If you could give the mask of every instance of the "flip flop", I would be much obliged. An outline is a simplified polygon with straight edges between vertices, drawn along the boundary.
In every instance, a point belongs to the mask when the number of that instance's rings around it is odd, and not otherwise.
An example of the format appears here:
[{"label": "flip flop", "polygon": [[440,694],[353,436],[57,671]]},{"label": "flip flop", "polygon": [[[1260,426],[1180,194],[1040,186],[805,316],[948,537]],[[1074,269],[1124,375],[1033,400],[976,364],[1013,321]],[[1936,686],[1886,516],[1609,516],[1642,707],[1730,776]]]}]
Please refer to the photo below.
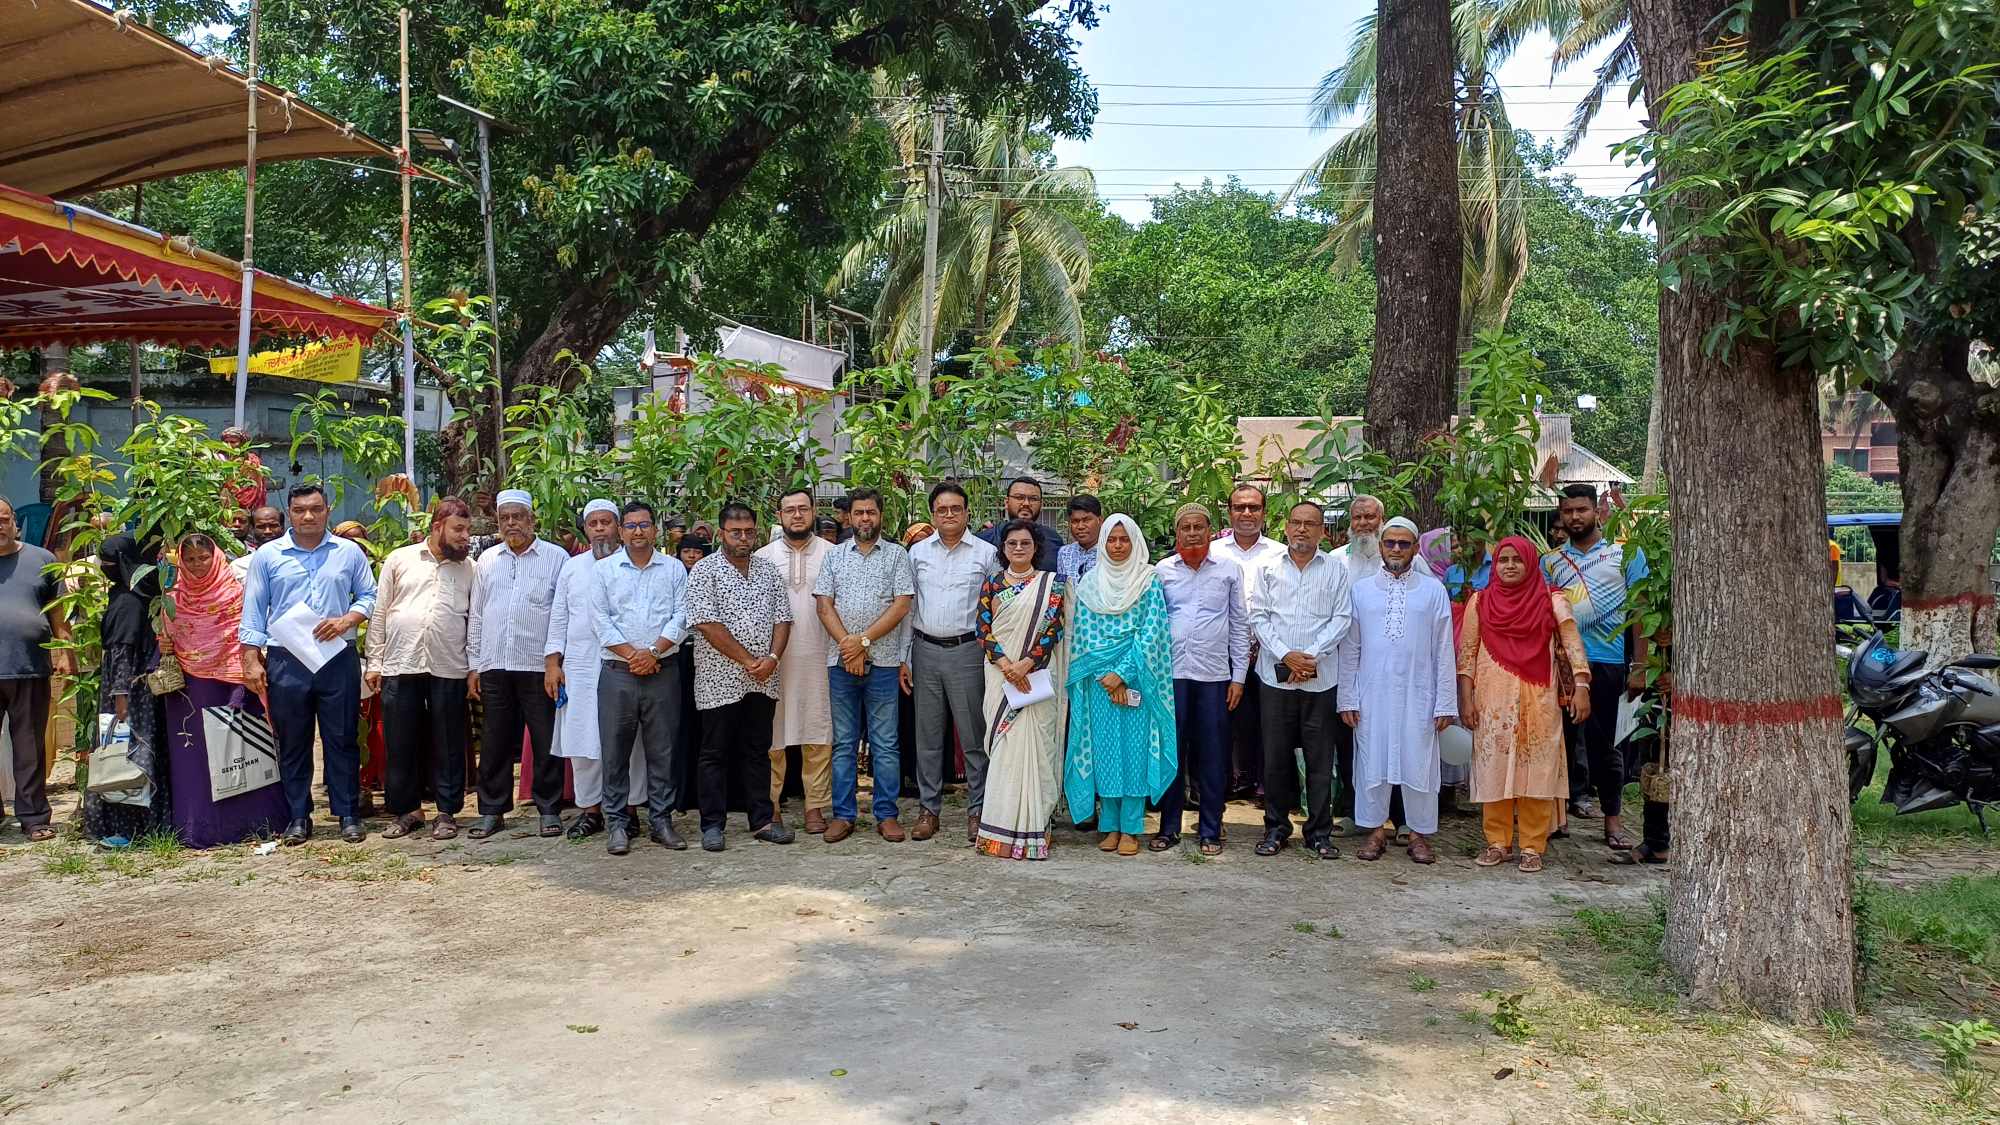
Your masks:
[{"label": "flip flop", "polygon": [[1149,849],[1154,852],[1163,852],[1169,850],[1178,844],[1180,838],[1176,835],[1156,834],[1150,841],[1148,845]]}]

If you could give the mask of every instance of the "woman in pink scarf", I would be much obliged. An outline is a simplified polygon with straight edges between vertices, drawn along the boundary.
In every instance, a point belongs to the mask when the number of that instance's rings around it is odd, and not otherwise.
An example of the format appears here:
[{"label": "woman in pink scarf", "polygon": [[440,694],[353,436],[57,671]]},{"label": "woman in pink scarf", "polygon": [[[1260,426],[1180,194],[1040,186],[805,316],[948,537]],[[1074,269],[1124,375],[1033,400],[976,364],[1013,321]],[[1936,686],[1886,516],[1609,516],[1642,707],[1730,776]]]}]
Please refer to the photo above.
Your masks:
[{"label": "woman in pink scarf", "polygon": [[[238,631],[243,605],[243,588],[211,537],[197,532],[181,540],[171,596],[174,609],[163,630],[165,643],[180,662],[186,682],[182,690],[165,695],[166,719],[163,735],[170,777],[173,824],[186,846],[203,848],[276,832],[289,816],[281,785],[276,783],[275,744],[267,722],[263,700],[244,687]],[[218,752],[226,745],[247,748],[248,768],[217,773],[211,770],[211,741]],[[227,795],[216,798],[219,786]]]}]

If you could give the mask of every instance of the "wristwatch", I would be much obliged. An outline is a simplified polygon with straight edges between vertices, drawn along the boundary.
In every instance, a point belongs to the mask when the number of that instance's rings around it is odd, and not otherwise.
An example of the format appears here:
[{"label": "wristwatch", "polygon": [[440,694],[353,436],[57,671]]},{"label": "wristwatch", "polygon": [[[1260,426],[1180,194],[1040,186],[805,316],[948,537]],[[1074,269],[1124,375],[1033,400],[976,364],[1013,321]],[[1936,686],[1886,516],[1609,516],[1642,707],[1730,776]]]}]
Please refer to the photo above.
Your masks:
[{"label": "wristwatch", "polygon": [[859,635],[859,642],[864,651],[868,651],[870,649],[872,642],[869,636],[864,632]]}]

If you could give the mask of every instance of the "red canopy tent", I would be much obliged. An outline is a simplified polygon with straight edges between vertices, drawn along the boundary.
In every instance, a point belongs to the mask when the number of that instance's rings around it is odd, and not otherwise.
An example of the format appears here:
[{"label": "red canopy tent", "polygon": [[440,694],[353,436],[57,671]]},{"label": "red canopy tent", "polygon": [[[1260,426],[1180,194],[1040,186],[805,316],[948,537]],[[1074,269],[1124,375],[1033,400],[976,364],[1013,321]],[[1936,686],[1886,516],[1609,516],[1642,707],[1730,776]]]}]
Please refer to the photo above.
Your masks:
[{"label": "red canopy tent", "polygon": [[[82,207],[0,185],[0,349],[131,340],[174,346],[234,347],[243,288],[241,263]],[[259,271],[252,306],[253,329],[260,338],[296,336],[372,340],[397,313],[357,301],[322,295],[304,286]]]}]

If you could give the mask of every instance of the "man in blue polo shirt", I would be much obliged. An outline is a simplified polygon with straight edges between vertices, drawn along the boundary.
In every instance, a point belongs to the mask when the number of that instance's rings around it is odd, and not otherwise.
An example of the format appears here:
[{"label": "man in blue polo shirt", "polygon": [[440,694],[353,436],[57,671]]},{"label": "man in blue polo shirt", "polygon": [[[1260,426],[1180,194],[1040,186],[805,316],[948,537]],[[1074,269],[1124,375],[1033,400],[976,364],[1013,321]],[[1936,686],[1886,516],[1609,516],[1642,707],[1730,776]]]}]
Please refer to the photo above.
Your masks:
[{"label": "man in blue polo shirt", "polygon": [[[1613,743],[1621,693],[1643,689],[1644,648],[1628,656],[1625,635],[1627,624],[1625,606],[1628,587],[1650,573],[1643,551],[1633,548],[1628,559],[1625,547],[1602,538],[1596,490],[1586,483],[1564,487],[1557,515],[1568,541],[1544,558],[1550,583],[1566,592],[1583,639],[1591,677],[1590,719],[1565,726],[1570,760],[1570,816],[1580,818],[1604,817],[1606,845],[1618,850],[1629,850],[1634,843],[1623,835],[1620,814],[1624,775],[1622,761]],[[1636,686],[1628,684],[1630,668],[1637,668],[1640,679]],[[1634,645],[1643,645],[1635,630]],[[1595,789],[1597,802],[1589,798]]]},{"label": "man in blue polo shirt", "polygon": [[[316,729],[323,748],[325,781],[331,813],[339,819],[342,838],[352,844],[366,837],[359,814],[358,718],[361,668],[355,645],[356,628],[370,617],[376,595],[371,561],[354,542],[327,533],[330,510],[325,492],[318,484],[300,484],[287,495],[291,530],[256,550],[248,570],[239,632],[246,685],[255,692],[268,692],[269,710],[279,749],[279,772],[292,818],[282,837],[287,845],[303,844],[311,835],[312,747]],[[343,648],[315,672],[294,653],[270,641],[270,629],[302,603],[318,619],[312,633],[320,642],[343,640]]]}]

